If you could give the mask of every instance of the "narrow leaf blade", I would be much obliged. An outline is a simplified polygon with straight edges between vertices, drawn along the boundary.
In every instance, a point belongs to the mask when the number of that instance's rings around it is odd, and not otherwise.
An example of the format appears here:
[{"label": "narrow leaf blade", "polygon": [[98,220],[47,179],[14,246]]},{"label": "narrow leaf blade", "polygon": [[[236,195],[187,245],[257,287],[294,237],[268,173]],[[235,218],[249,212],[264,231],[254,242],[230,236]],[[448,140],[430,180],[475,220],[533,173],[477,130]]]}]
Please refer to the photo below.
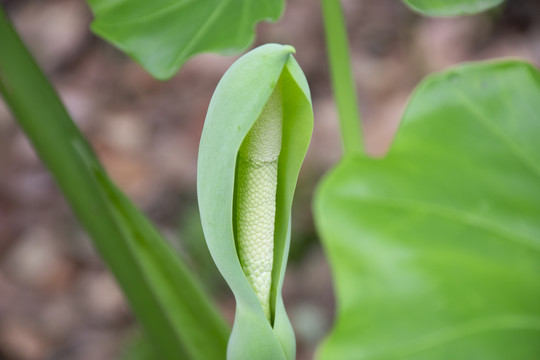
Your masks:
[{"label": "narrow leaf blade", "polygon": [[[223,320],[209,303],[193,276],[145,218],[110,181],[87,142],[73,123],[52,87],[29,54],[0,9],[0,41],[2,48],[0,59],[0,91],[39,155],[52,174],[80,221],[91,235],[96,247],[122,287],[133,309],[160,359],[192,358],[197,359],[222,359],[225,353],[225,346],[228,332]],[[207,336],[212,336],[213,347],[204,346]]]}]

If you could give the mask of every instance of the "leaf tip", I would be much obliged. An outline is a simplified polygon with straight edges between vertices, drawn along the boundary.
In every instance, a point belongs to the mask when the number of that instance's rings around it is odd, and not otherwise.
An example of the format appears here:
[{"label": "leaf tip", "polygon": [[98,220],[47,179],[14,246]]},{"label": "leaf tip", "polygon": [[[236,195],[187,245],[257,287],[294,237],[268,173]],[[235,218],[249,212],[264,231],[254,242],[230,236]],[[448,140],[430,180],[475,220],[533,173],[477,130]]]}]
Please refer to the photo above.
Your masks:
[{"label": "leaf tip", "polygon": [[284,45],[285,50],[291,54],[296,54],[296,49],[291,45]]}]

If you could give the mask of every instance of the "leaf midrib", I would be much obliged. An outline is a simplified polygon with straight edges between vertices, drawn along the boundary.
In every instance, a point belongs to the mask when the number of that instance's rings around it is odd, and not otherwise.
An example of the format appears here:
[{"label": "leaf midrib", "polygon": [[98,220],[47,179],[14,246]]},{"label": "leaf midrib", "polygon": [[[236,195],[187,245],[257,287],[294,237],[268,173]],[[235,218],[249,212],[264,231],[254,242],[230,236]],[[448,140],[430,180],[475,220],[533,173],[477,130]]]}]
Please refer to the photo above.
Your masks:
[{"label": "leaf midrib", "polygon": [[458,211],[445,206],[441,206],[436,204],[420,201],[412,201],[391,199],[382,197],[368,196],[361,194],[359,197],[361,201],[381,206],[412,212],[424,212],[436,216],[442,217],[464,224],[481,229],[488,232],[498,235],[506,239],[536,251],[540,252],[540,246],[534,238],[510,228],[503,226],[496,222],[474,214]]},{"label": "leaf midrib", "polygon": [[521,149],[519,145],[516,143],[492,123],[481,110],[479,106],[471,101],[462,91],[458,90],[455,93],[462,102],[465,107],[469,109],[471,113],[475,115],[472,119],[476,118],[478,122],[482,125],[493,135],[500,140],[513,155],[531,171],[534,175],[540,179],[540,163],[537,163],[534,159]]},{"label": "leaf midrib", "polygon": [[212,11],[205,22],[201,25],[193,36],[188,42],[185,46],[175,57],[173,62],[169,69],[170,70],[174,69],[177,63],[181,61],[185,58],[185,54],[190,52],[192,48],[199,38],[203,36],[207,32],[210,27],[222,13],[225,8],[230,5],[232,0],[221,0],[221,4]]},{"label": "leaf midrib", "polygon": [[417,339],[395,347],[378,351],[366,356],[363,360],[383,360],[398,359],[415,354],[449,343],[458,339],[485,332],[509,330],[533,330],[540,331],[540,317],[533,316],[499,315],[473,320],[454,326],[450,326],[430,333]]},{"label": "leaf midrib", "polygon": [[[198,0],[181,0],[149,13],[132,18],[121,21],[114,20],[114,22],[109,22],[103,19],[104,15],[101,15],[98,21],[102,24],[114,27],[139,24],[159,17],[166,13],[176,10],[196,1]],[[110,9],[107,9],[109,12],[114,11],[114,8]]]}]

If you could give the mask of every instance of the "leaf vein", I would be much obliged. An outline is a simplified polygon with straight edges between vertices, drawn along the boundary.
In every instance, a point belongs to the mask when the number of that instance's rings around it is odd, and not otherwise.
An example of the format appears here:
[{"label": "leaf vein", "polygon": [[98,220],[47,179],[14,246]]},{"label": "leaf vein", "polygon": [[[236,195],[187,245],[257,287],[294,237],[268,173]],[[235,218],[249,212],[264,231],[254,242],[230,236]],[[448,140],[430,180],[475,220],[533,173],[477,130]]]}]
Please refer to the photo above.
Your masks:
[{"label": "leaf vein", "polygon": [[107,25],[116,27],[130,25],[134,25],[149,21],[159,17],[170,12],[181,8],[194,2],[196,0],[184,0],[175,2],[170,5],[160,8],[150,13],[121,21],[114,20],[116,21],[110,23],[100,17],[99,21],[103,24],[107,24]]},{"label": "leaf vein", "polygon": [[212,12],[210,14],[207,19],[199,28],[194,35],[185,46],[178,54],[172,64],[171,69],[180,61],[180,59],[184,58],[186,53],[190,52],[194,45],[198,40],[201,37],[206,33],[213,23],[217,20],[224,10],[231,2],[231,0],[222,0],[221,4]]},{"label": "leaf vein", "polygon": [[535,330],[540,331],[540,318],[536,316],[524,316],[500,315],[474,320],[454,326],[448,327],[406,343],[396,347],[375,352],[366,357],[373,360],[382,359],[397,359],[419,353],[451,342],[466,337],[485,332],[506,330],[510,329],[515,330]]},{"label": "leaf vein", "polygon": [[419,212],[423,211],[458,222],[490,232],[505,238],[519,244],[540,252],[540,244],[537,243],[537,240],[527,235],[502,225],[496,222],[473,214],[457,211],[450,208],[424,202],[400,200],[393,200],[382,197],[365,196],[361,196],[362,201],[369,202],[382,206],[391,207],[396,209]]},{"label": "leaf vein", "polygon": [[531,170],[534,174],[540,178],[540,164],[536,162],[533,158],[521,150],[518,144],[513,141],[490,121],[481,110],[479,106],[471,101],[463,92],[457,91],[458,96],[466,107],[475,115],[477,120],[504,144],[510,152]]}]

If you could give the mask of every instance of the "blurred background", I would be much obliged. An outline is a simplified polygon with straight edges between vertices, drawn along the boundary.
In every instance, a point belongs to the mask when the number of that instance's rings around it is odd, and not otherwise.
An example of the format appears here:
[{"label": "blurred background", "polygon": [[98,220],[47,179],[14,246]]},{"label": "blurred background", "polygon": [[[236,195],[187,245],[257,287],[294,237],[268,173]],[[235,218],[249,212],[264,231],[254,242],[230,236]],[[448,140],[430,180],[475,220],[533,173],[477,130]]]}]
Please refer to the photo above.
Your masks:
[{"label": "blurred background", "polygon": [[[196,203],[196,165],[198,144],[208,103],[219,79],[236,58],[204,54],[191,59],[174,78],[166,82],[155,81],[138,65],[88,31],[92,16],[84,0],[0,0],[25,42],[55,86],[74,120],[91,142],[113,179],[152,220],[198,274],[229,321],[234,317],[234,300],[213,265],[204,242]],[[137,332],[137,327],[121,292],[69,209],[52,179],[11,117],[4,103],[0,99],[0,360],[107,360],[127,356],[123,350]],[[540,2],[536,0],[508,0],[501,8],[476,16],[453,19],[429,19],[418,16],[397,0],[343,0],[351,44],[352,59],[369,153],[381,157],[388,149],[411,91],[426,74],[442,70],[460,62],[510,56],[522,58],[540,66]],[[291,44],[311,86],[315,116],[314,136],[299,181],[293,209],[293,231],[290,260],[283,290],[285,303],[298,336],[298,359],[312,359],[316,345],[331,327],[334,311],[331,275],[314,228],[311,212],[311,200],[314,189],[321,176],[339,159],[341,152],[336,111],[331,94],[319,2],[312,0],[288,0],[286,10],[280,22],[257,26],[256,45],[271,42]]]}]

